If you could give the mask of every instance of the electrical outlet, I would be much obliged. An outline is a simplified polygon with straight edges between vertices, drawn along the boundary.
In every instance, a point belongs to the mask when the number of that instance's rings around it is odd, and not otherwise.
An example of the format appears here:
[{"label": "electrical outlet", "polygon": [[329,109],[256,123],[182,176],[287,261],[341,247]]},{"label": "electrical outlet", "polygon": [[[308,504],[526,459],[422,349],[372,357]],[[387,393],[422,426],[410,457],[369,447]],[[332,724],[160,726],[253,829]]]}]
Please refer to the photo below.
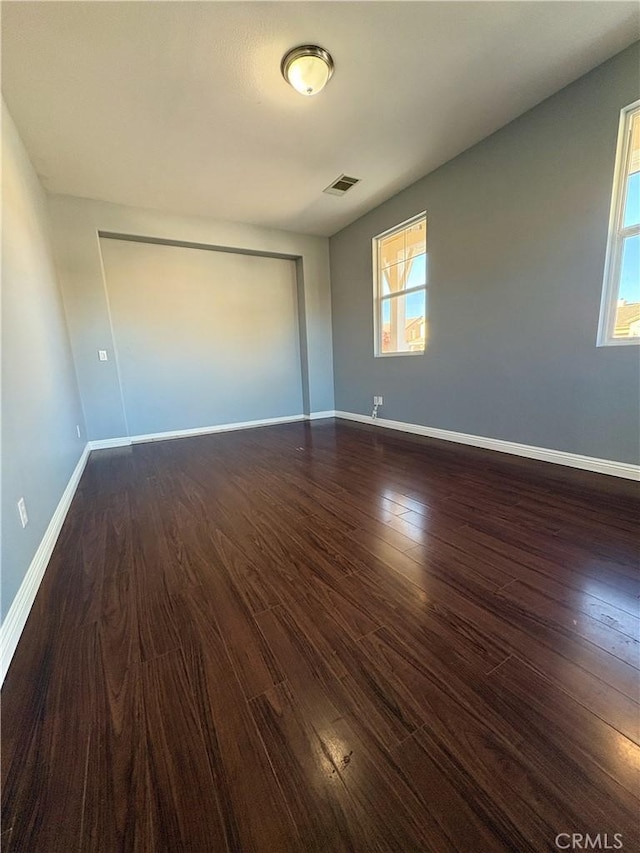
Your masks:
[{"label": "electrical outlet", "polygon": [[373,400],[374,405],[382,405],[383,403],[383,397],[381,396],[375,396],[374,395]]},{"label": "electrical outlet", "polygon": [[76,429],[77,437],[80,438],[81,438],[81,432],[80,425],[78,424],[76,425]]},{"label": "electrical outlet", "polygon": [[382,406],[383,404],[383,396],[379,396],[378,399],[378,405]]},{"label": "electrical outlet", "polygon": [[107,352],[106,350],[98,350],[98,356],[100,361],[108,361],[108,357]]},{"label": "electrical outlet", "polygon": [[23,528],[27,527],[28,521],[28,516],[25,503],[24,498],[20,498],[17,505],[21,523]]}]

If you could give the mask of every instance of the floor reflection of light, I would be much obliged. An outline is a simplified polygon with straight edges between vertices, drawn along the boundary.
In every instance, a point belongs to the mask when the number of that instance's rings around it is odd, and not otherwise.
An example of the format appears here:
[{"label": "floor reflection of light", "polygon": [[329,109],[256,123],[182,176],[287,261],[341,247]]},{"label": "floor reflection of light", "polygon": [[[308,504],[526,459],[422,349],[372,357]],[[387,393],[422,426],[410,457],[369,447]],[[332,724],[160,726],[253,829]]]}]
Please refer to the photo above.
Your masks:
[{"label": "floor reflection of light", "polygon": [[[416,546],[426,544],[427,537],[432,519],[429,513],[418,512],[414,509],[410,509],[409,504],[416,505],[416,501],[401,495],[390,488],[384,488],[381,495],[379,495],[378,505],[380,510],[379,519],[398,532],[415,541]],[[396,512],[390,508],[389,501],[402,511]],[[403,504],[397,499],[402,498]]]},{"label": "floor reflection of light", "polygon": [[348,767],[351,775],[356,770],[352,766],[353,748],[331,728],[317,731],[320,742],[318,759],[320,772],[324,775],[334,775],[338,772],[343,773]]},{"label": "floor reflection of light", "polygon": [[395,503],[403,505],[403,501],[406,501],[406,497],[402,495],[398,492],[392,488],[388,487],[383,487],[381,497],[385,500]]},{"label": "floor reflection of light", "polygon": [[[640,616],[640,604],[635,596],[627,592],[617,589],[609,583],[602,583],[597,580],[585,577],[583,581],[581,593],[586,597],[598,599],[602,602],[604,608],[610,606],[626,612],[630,613],[636,617]],[[586,602],[587,605],[591,604],[593,607],[593,602]]]},{"label": "floor reflection of light", "polygon": [[640,771],[640,747],[628,738],[621,734],[612,732],[613,747],[612,751],[617,756],[620,763],[632,769],[637,773]]},{"label": "floor reflection of light", "polygon": [[383,498],[403,506],[407,510],[413,510],[422,514],[426,513],[433,508],[433,498],[428,495],[421,494],[415,497],[400,491],[390,486],[383,486],[381,494]]},{"label": "floor reflection of light", "polygon": [[410,529],[406,531],[400,531],[406,533],[409,537],[411,539],[415,541],[416,545],[423,546],[427,545],[429,538],[429,533],[426,527],[426,521],[424,526],[418,526],[411,523]]}]

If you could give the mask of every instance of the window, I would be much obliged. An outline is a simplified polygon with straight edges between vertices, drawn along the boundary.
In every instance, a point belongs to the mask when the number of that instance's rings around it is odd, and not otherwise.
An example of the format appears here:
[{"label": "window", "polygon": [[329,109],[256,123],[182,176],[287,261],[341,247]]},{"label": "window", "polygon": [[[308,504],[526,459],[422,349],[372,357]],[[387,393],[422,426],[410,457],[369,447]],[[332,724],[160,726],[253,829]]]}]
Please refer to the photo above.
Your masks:
[{"label": "window", "polygon": [[640,343],[640,100],[634,104],[622,110],[620,124],[615,170],[609,234],[605,264],[605,271],[598,337],[598,346]]},{"label": "window", "polygon": [[411,355],[424,353],[427,339],[427,291],[428,257],[426,251],[426,217],[424,213],[380,235],[373,239],[375,356]]}]

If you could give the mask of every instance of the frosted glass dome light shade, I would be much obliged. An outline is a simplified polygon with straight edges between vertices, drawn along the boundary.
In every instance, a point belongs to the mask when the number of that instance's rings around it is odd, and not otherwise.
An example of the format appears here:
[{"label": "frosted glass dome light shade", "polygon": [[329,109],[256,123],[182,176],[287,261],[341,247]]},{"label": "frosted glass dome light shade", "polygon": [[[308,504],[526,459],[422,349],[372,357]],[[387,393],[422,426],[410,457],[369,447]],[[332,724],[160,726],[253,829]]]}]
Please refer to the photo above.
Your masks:
[{"label": "frosted glass dome light shade", "polygon": [[294,48],[284,56],[281,65],[281,70],[284,78],[296,91],[305,96],[312,96],[321,91],[333,74],[334,64],[332,58],[328,52],[322,48],[314,45],[305,45]]}]

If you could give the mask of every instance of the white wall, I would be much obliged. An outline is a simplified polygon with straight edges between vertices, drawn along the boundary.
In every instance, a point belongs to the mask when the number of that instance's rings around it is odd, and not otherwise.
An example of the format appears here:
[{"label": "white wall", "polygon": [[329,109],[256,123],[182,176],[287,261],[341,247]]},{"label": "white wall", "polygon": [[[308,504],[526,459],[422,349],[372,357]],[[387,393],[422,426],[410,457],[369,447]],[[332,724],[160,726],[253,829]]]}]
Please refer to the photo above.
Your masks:
[{"label": "white wall", "polygon": [[66,308],[76,367],[90,439],[103,439],[127,436],[127,428],[115,360],[100,364],[97,358],[97,349],[113,351],[114,345],[99,245],[99,231],[166,241],[178,241],[246,252],[297,259],[300,280],[301,336],[305,390],[305,410],[314,412],[334,409],[328,239],[194,217],[174,216],[162,213],[67,196],[50,196],[49,201],[55,254]]},{"label": "white wall", "polygon": [[[2,618],[6,614],[24,577],[83,449],[85,441],[76,436],[76,424],[80,424],[84,435],[84,424],[62,306],[51,250],[45,196],[13,121],[3,101],[2,106],[2,497]],[[30,523],[22,530],[17,510],[17,501],[24,496]]]},{"label": "white wall", "polygon": [[234,423],[302,415],[303,404],[295,261],[284,259],[105,238],[100,241],[128,430],[134,436]]}]

